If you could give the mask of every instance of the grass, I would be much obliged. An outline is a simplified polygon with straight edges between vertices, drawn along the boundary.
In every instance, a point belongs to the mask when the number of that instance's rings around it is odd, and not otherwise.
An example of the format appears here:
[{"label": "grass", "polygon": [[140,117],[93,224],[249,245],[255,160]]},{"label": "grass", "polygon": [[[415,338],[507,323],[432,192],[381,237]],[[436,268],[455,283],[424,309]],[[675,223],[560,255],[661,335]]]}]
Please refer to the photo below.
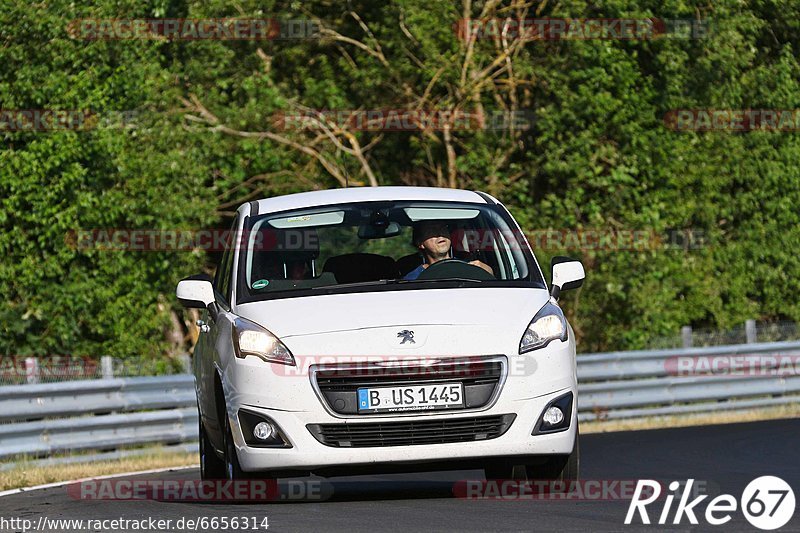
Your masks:
[{"label": "grass", "polygon": [[110,460],[103,460],[91,462],[79,462],[60,465],[56,464],[43,466],[30,460],[23,460],[9,470],[0,471],[0,491],[70,480],[112,474],[153,469],[196,465],[198,460],[196,453],[178,452],[156,452]]},{"label": "grass", "polygon": [[790,404],[766,408],[699,413],[679,415],[670,415],[632,419],[582,422],[580,426],[581,434],[627,431],[631,431],[724,424],[793,418],[800,418],[800,404]]}]

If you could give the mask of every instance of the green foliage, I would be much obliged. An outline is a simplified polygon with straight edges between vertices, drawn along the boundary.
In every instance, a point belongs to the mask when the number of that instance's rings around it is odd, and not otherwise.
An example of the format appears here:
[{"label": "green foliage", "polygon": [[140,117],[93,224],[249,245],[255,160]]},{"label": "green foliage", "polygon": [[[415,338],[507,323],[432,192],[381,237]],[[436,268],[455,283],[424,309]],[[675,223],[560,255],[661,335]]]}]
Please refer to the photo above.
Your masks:
[{"label": "green foliage", "polygon": [[[136,110],[129,127],[98,127],[84,131],[0,132],[0,354],[66,354],[158,358],[187,348],[170,336],[182,311],[174,303],[174,285],[181,277],[211,267],[216,257],[199,252],[130,252],[75,249],[64,240],[70,231],[99,228],[180,229],[226,227],[236,206],[247,199],[341,185],[333,167],[352,184],[369,184],[368,166],[379,184],[448,185],[484,190],[500,197],[527,230],[548,229],[667,232],[690,229],[703,235],[705,245],[691,250],[661,245],[642,250],[560,248],[535,250],[546,271],[550,256],[570,254],[585,261],[588,277],[583,289],[563,298],[584,351],[643,347],[652,337],[676,333],[682,325],[732,327],[748,318],[800,320],[800,276],[798,206],[800,202],[800,136],[784,132],[675,132],[664,126],[663,116],[672,109],[800,108],[798,5],[777,1],[704,3],[683,1],[613,0],[602,5],[579,1],[543,3],[535,14],[507,0],[488,16],[701,19],[714,21],[708,37],[700,39],[542,41],[525,43],[494,65],[504,48],[492,39],[477,40],[465,66],[467,45],[453,30],[464,14],[459,3],[398,0],[387,2],[283,2],[105,1],[81,7],[64,0],[42,4],[12,0],[0,8],[0,109],[90,110],[102,117],[120,111]],[[491,113],[516,110],[536,113],[530,130],[455,130],[450,141],[440,132],[355,132],[338,147],[313,131],[276,131],[293,142],[314,147],[330,166],[289,144],[242,133],[275,131],[275,114],[302,109],[408,109],[419,108]],[[229,17],[315,19],[344,39],[327,32],[322,38],[254,41],[77,40],[67,34],[66,23],[77,18]],[[363,162],[345,149],[367,147]],[[485,4],[477,1],[468,16],[480,17]],[[220,122],[208,121],[203,108]]]}]

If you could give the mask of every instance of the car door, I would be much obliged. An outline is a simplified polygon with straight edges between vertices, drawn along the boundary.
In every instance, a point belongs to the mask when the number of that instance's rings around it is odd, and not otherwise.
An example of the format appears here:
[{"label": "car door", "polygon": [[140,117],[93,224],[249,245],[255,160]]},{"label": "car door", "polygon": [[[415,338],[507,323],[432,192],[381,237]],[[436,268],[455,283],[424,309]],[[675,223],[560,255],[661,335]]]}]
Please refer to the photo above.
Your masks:
[{"label": "car door", "polygon": [[201,330],[195,351],[195,369],[198,385],[198,400],[206,429],[214,443],[221,442],[222,426],[218,414],[223,406],[219,405],[215,389],[215,379],[218,374],[218,369],[222,367],[221,361],[225,356],[224,352],[226,345],[230,347],[230,336],[232,273],[235,253],[234,246],[236,241],[233,237],[238,229],[238,215],[234,220],[225,240],[224,251],[213,281],[216,304],[219,312],[214,319],[207,310],[202,312],[202,319],[206,325],[206,331]]}]

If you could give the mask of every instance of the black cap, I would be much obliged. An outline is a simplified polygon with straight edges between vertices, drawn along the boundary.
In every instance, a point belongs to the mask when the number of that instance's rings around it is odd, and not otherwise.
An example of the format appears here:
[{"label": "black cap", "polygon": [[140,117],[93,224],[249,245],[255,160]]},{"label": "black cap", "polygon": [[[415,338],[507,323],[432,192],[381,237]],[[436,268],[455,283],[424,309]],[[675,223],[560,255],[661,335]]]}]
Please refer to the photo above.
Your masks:
[{"label": "black cap", "polygon": [[[424,220],[413,223],[412,243],[415,247],[428,238],[436,236],[444,236],[450,239],[450,230],[449,226],[445,221],[437,220]],[[444,228],[444,234],[442,234],[441,228]]]}]

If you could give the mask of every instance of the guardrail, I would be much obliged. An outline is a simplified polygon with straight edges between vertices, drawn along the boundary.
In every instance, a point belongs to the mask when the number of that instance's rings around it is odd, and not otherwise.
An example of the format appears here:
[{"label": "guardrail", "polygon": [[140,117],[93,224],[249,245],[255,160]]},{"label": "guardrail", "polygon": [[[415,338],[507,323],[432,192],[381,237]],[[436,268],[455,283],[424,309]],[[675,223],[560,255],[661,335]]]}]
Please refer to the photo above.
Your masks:
[{"label": "guardrail", "polygon": [[[700,348],[620,352],[578,355],[579,394],[578,415],[581,421],[604,420],[762,407],[800,402],[800,342],[781,342]],[[132,446],[157,444],[176,445],[173,449],[196,449],[198,425],[193,375],[184,374],[171,376],[88,380],[0,387],[0,461],[24,454],[36,458],[73,451],[94,451],[96,457],[118,456],[129,452],[117,449]],[[693,375],[701,370],[708,370],[707,375]]]},{"label": "guardrail", "polygon": [[698,348],[618,352],[578,355],[579,398],[578,411],[580,420],[601,420],[755,408],[800,402],[800,342],[758,343]]},{"label": "guardrail", "polygon": [[70,452],[94,451],[103,454],[121,447],[160,444],[170,445],[196,442],[198,422],[193,375],[184,374],[169,376],[88,380],[29,385],[0,386],[0,460],[21,455],[39,457]]}]

